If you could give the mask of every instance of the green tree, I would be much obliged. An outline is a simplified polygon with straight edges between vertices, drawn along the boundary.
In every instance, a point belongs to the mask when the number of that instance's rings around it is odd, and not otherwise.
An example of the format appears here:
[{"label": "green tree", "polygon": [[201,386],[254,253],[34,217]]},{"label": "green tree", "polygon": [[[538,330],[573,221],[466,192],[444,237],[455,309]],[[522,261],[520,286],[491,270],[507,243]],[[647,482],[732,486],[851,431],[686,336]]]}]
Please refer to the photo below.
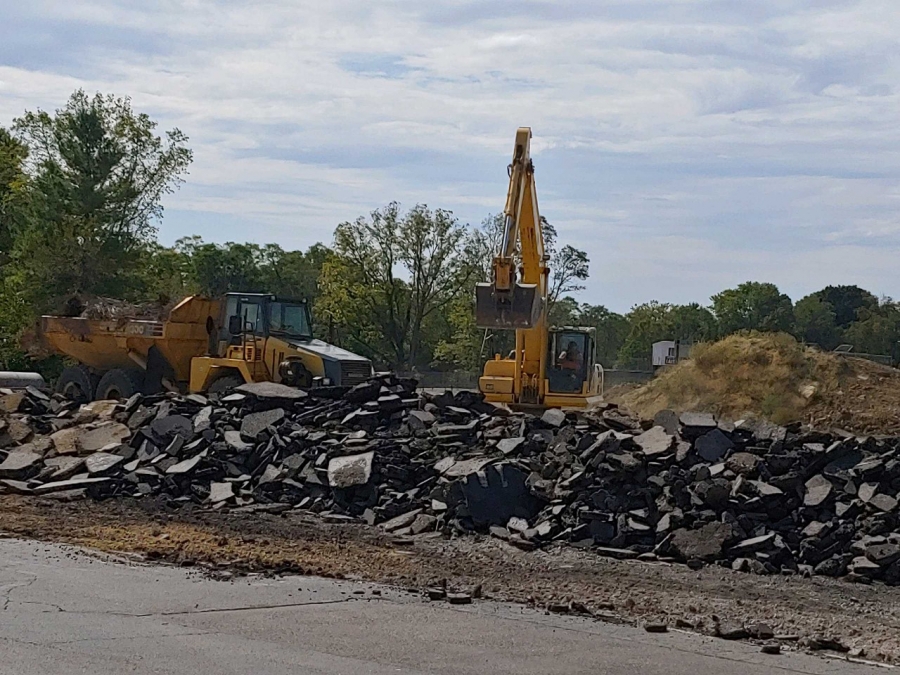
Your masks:
[{"label": "green tree", "polygon": [[675,339],[673,319],[673,305],[652,301],[633,307],[625,317],[628,324],[628,333],[619,352],[618,359],[621,365],[643,367],[649,365],[652,353],[652,344],[660,340]]},{"label": "green tree", "polygon": [[182,288],[214,297],[229,292],[264,292],[291,299],[305,299],[313,303],[317,296],[318,280],[330,250],[321,244],[315,244],[306,251],[287,251],[277,244],[264,244],[226,242],[222,244],[208,243],[198,236],[180,238],[172,249],[165,249],[157,254],[169,265],[161,272],[161,277],[174,277],[176,287],[180,282]]},{"label": "green tree", "polygon": [[463,296],[469,297],[483,262],[477,258],[478,242],[473,241],[467,228],[459,224],[449,211],[429,209],[419,204],[403,215],[398,203],[391,204],[355,221],[340,224],[335,231],[334,253],[324,263],[317,312],[323,320],[332,323],[351,348],[361,349],[377,359],[397,368],[416,367],[430,363],[436,342],[431,328],[437,323],[448,325],[444,314]]},{"label": "green tree", "polygon": [[180,246],[166,247],[154,242],[146,246],[140,266],[146,298],[156,300],[162,305],[178,301],[187,296],[199,293],[200,289],[194,276],[190,258]]},{"label": "green tree", "polygon": [[28,156],[28,148],[5,129],[0,126],[0,246],[1,264],[6,262],[13,243],[14,236],[21,227],[24,219],[27,201],[27,176],[24,169],[25,162]]},{"label": "green tree", "polygon": [[558,235],[555,227],[541,216],[542,227],[544,238],[545,255],[549,258],[550,276],[548,294],[548,299],[551,311],[555,303],[562,299],[565,294],[579,291],[585,288],[581,282],[585,281],[589,275],[589,259],[586,252],[569,245],[557,248]]},{"label": "green tree", "polygon": [[718,325],[715,315],[707,308],[703,307],[697,303],[691,303],[684,305],[676,305],[671,308],[669,320],[673,339],[689,342],[699,342],[714,339],[718,333]]},{"label": "green tree", "polygon": [[858,320],[852,323],[844,332],[843,341],[852,345],[855,352],[892,356],[896,356],[898,345],[900,341],[900,305],[889,298],[884,298],[875,309],[863,308],[858,311]]},{"label": "green tree", "polygon": [[138,265],[147,245],[155,239],[154,221],[162,216],[162,197],[176,188],[192,158],[185,135],[176,129],[157,136],[155,123],[146,115],[133,112],[129,99],[98,95],[90,97],[79,89],[55,115],[43,111],[29,112],[14,122],[14,131],[30,150],[27,168],[32,184],[29,218],[13,248],[13,264],[29,306],[40,311],[52,307],[73,294],[92,294],[131,298],[143,291]]},{"label": "green tree", "polygon": [[872,293],[854,285],[842,285],[838,286],[829,286],[813,294],[823,302],[831,305],[835,318],[836,325],[840,328],[846,328],[856,321],[860,310],[866,309],[872,311],[876,310],[879,306],[878,299]]},{"label": "green tree", "polygon": [[261,272],[266,291],[285,298],[309,300],[313,304],[318,296],[318,283],[322,268],[330,252],[329,248],[318,242],[305,252],[299,250],[285,251],[279,245],[269,244],[261,248]]},{"label": "green tree", "polygon": [[836,322],[836,314],[831,303],[822,300],[819,294],[811,294],[798,301],[794,307],[795,325],[795,334],[797,338],[806,342],[818,345],[823,349],[832,350],[840,344],[841,338],[840,331]]},{"label": "green tree", "polygon": [[581,309],[578,302],[569,295],[558,300],[552,304],[548,315],[548,319],[550,326],[571,326],[580,325]]},{"label": "green tree", "polygon": [[439,367],[445,366],[478,372],[483,367],[485,360],[493,357],[494,353],[506,354],[508,349],[498,345],[504,333],[496,335],[476,326],[473,304],[471,298],[462,295],[450,304],[447,313],[449,328],[447,335],[438,341],[435,347],[433,356],[434,364]]},{"label": "green tree", "polygon": [[616,365],[619,352],[624,344],[629,332],[629,323],[625,316],[609,311],[605,306],[585,304],[581,306],[577,323],[582,326],[595,328],[596,354],[596,360],[605,367],[610,368]]},{"label": "green tree", "polygon": [[689,343],[715,339],[718,330],[716,318],[709,310],[696,303],[684,305],[675,305],[652,301],[634,307],[624,318],[627,331],[618,354],[618,360],[623,366],[644,367],[650,363],[653,343],[663,340],[678,340]]},{"label": "green tree", "polygon": [[728,289],[712,297],[712,309],[719,324],[720,335],[724,336],[742,330],[754,330],[774,332],[779,331],[789,332],[793,327],[793,309],[791,300],[772,283],[746,282],[733,289]]},{"label": "green tree", "polygon": [[264,276],[262,272],[263,256],[261,247],[257,244],[228,242],[221,244],[204,242],[198,235],[179,239],[175,245],[175,249],[183,254],[188,263],[191,276],[200,293],[214,298],[228,292],[265,292]]}]

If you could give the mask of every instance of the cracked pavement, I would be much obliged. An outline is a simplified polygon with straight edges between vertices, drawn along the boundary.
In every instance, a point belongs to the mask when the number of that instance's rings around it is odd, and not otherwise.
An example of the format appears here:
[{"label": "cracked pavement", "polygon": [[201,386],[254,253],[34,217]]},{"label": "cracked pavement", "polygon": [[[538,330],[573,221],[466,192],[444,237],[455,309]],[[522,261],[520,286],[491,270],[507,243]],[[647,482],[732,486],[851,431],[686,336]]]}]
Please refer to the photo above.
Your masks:
[{"label": "cracked pavement", "polygon": [[348,580],[336,581],[309,577],[245,578],[216,582],[188,569],[131,563],[65,546],[0,538],[0,675],[158,673],[205,674],[212,673],[387,675],[482,673],[529,675],[632,672],[694,675],[699,672],[757,675],[775,672],[817,674],[874,672],[870,666],[797,654],[762,656],[756,647],[677,632],[655,636],[635,628],[547,614],[520,606],[485,601],[462,607],[423,601],[420,596],[398,589]]}]

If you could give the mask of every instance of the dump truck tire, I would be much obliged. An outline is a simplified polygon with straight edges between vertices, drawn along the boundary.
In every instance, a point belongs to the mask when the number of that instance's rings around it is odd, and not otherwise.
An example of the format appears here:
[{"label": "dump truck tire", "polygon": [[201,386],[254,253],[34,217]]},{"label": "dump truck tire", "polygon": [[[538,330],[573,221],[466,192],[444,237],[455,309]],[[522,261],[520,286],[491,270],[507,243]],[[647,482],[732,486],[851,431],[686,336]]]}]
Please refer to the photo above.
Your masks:
[{"label": "dump truck tire", "polygon": [[233,389],[245,383],[244,378],[239,375],[224,375],[211,383],[206,392],[220,394]]},{"label": "dump truck tire", "polygon": [[82,365],[68,367],[62,372],[55,385],[55,391],[73,401],[80,403],[86,403],[94,400],[99,378],[90,372],[88,368]]},{"label": "dump truck tire", "polygon": [[143,380],[143,375],[140,371],[128,369],[113,369],[104,374],[97,386],[95,398],[99,400],[114,399],[126,399],[137,393],[142,392]]}]

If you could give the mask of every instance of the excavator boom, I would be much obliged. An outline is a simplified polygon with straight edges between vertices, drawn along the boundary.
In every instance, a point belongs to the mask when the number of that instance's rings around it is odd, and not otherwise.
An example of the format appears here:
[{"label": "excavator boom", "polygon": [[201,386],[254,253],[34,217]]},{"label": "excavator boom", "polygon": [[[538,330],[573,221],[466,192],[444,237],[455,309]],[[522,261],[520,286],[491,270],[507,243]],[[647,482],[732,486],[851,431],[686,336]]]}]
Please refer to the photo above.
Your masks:
[{"label": "excavator boom", "polygon": [[[530,156],[531,129],[522,127],[518,130],[511,164],[508,169],[510,179],[504,215],[504,230],[499,252],[493,260],[491,282],[476,285],[476,325],[485,328],[516,329],[531,329],[540,323],[546,300],[546,285],[542,236],[534,186],[534,169]],[[519,281],[516,267],[516,253],[521,255],[522,273]]]}]

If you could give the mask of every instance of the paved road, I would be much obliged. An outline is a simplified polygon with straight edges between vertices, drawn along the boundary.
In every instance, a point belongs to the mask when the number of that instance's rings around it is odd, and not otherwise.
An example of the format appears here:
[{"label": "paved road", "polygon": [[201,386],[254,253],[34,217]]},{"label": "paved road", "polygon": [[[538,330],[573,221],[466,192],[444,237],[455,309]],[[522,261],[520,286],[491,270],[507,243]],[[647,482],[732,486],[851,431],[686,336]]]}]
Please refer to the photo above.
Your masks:
[{"label": "paved road", "polygon": [[774,673],[876,673],[875,668],[801,655],[762,656],[755,647],[679,633],[652,636],[640,630],[567,617],[551,616],[514,606],[484,602],[465,607],[425,602],[401,591],[348,581],[337,582],[303,577],[212,582],[183,569],[125,564],[93,557],[69,548],[0,538],[0,675],[163,673],[199,675],[319,675],[510,674],[521,675],[633,673],[688,675],[712,673],[759,675]]}]

